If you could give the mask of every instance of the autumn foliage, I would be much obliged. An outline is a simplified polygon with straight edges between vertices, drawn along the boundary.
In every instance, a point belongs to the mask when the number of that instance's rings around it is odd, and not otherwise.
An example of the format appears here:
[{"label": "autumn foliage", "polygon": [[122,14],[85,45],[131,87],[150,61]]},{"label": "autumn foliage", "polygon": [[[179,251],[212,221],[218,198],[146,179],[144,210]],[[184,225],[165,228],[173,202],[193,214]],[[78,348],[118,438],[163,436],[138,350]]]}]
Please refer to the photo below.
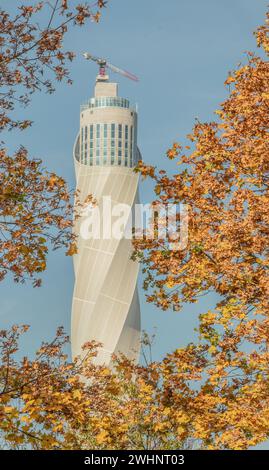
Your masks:
[{"label": "autumn foliage", "polygon": [[[40,274],[46,267],[46,260],[49,247],[56,248],[65,247],[67,256],[76,253],[75,239],[72,230],[73,209],[72,202],[74,194],[68,188],[63,178],[45,169],[40,160],[30,158],[26,148],[21,147],[11,156],[2,140],[0,150],[0,281],[10,272],[13,276],[15,281],[20,282],[31,279],[34,286],[39,286],[41,282]],[[83,26],[88,21],[99,22],[100,12],[107,2],[98,1],[93,4],[58,0],[53,2],[38,2],[31,5],[18,6],[15,16],[1,8],[0,13],[0,131],[24,130],[33,124],[31,120],[17,117],[30,102],[33,93],[41,91],[51,93],[55,91],[55,82],[65,81],[69,84],[73,83],[69,76],[68,65],[75,57],[74,52],[64,50],[63,42],[71,27]]]},{"label": "autumn foliage", "polygon": [[[167,158],[175,159],[179,170],[171,178],[164,170],[160,171],[141,162],[138,169],[144,177],[148,176],[154,180],[157,199],[153,203],[183,203],[188,205],[189,217],[188,245],[185,249],[176,251],[169,249],[169,239],[135,240],[136,257],[144,264],[145,279],[144,286],[147,292],[147,300],[164,310],[171,308],[179,312],[183,304],[197,302],[200,297],[212,292],[218,295],[219,301],[207,312],[200,315],[200,343],[182,350],[183,361],[191,352],[203,351],[203,373],[200,377],[201,406],[205,412],[202,432],[209,448],[246,448],[268,437],[269,398],[268,393],[268,335],[269,331],[268,308],[269,280],[268,264],[269,206],[268,114],[269,92],[269,66],[266,57],[269,51],[269,15],[265,24],[255,32],[258,47],[263,49],[261,57],[248,52],[246,63],[230,74],[225,82],[230,95],[216,112],[218,120],[207,123],[197,122],[189,138],[190,144],[184,148],[176,142],[167,153]],[[195,369],[195,360],[191,365]]]},{"label": "autumn foliage", "polygon": [[[43,344],[32,360],[26,358],[18,359],[19,337],[27,331],[27,325],[0,332],[1,367],[0,372],[0,431],[2,448],[23,449],[118,449],[245,449],[262,441],[268,437],[268,385],[266,380],[268,373],[265,354],[240,354],[237,349],[238,344],[231,335],[218,342],[218,351],[212,350],[212,319],[203,320],[201,330],[203,341],[198,345],[191,344],[168,355],[160,362],[149,362],[144,366],[136,365],[122,356],[115,357],[110,368],[94,365],[94,358],[99,345],[91,342],[84,347],[84,359],[69,363],[64,352],[67,339],[60,328],[53,342]],[[251,339],[258,338],[259,332],[253,331]],[[147,339],[143,347],[150,345]]]},{"label": "autumn foliage", "polygon": [[[217,120],[207,123],[197,122],[189,137],[190,143],[185,149],[177,142],[167,151],[167,157],[177,162],[177,173],[172,176],[140,162],[137,171],[155,181],[156,203],[186,203],[189,209],[189,240],[186,249],[171,251],[168,239],[134,240],[135,255],[143,264],[147,299],[163,310],[171,308],[179,312],[183,306],[198,301],[200,296],[215,292],[219,300],[210,310],[199,315],[199,340],[169,354],[160,362],[149,360],[144,366],[136,365],[122,356],[114,357],[110,368],[94,365],[94,358],[98,344],[85,345],[85,359],[69,363],[63,351],[67,340],[61,329],[52,343],[43,345],[33,360],[18,357],[20,335],[26,332],[27,327],[15,327],[0,334],[1,366],[0,370],[1,402],[0,428],[3,445],[8,448],[63,449],[246,449],[269,438],[268,364],[269,360],[268,277],[269,193],[268,127],[269,67],[266,59],[269,49],[268,22],[255,33],[261,56],[248,52],[246,63],[229,75],[226,81],[229,96],[216,112]],[[37,178],[35,183],[46,196],[54,224],[60,230],[62,241],[66,241],[53,201],[60,203],[65,192],[62,180],[53,175],[37,176],[38,164],[32,169],[27,162],[22,170],[18,162],[18,172],[25,171],[28,179]],[[26,218],[28,195],[33,205],[27,184],[21,183],[21,191],[12,192],[6,177],[8,208],[16,221],[16,206],[22,205],[22,214]],[[38,203],[34,208],[41,218],[41,227],[46,230],[47,219],[43,219]],[[30,267],[35,253],[26,252],[16,256],[29,256]],[[22,247],[24,234],[11,242]],[[63,14],[67,12],[68,2],[62,2]],[[26,154],[22,151],[17,156],[23,163]],[[31,223],[25,219],[26,235]],[[146,336],[143,347],[151,345]],[[34,232],[34,245],[40,235]],[[4,171],[10,171],[7,163]],[[42,260],[43,252],[37,255]]]},{"label": "autumn foliage", "polygon": [[17,12],[13,17],[8,11],[0,10],[0,84],[1,88],[0,101],[1,112],[0,117],[0,130],[16,128],[24,129],[31,125],[31,120],[19,120],[12,117],[14,109],[18,104],[27,105],[33,93],[37,91],[45,91],[51,93],[56,90],[52,82],[64,80],[72,84],[68,70],[68,63],[74,59],[75,55],[72,51],[64,50],[63,42],[71,27],[84,25],[88,21],[98,22],[100,17],[100,10],[108,3],[100,0],[92,4],[87,2],[83,4],[77,1],[60,0],[51,2],[40,1],[27,6],[26,5],[18,6]]}]

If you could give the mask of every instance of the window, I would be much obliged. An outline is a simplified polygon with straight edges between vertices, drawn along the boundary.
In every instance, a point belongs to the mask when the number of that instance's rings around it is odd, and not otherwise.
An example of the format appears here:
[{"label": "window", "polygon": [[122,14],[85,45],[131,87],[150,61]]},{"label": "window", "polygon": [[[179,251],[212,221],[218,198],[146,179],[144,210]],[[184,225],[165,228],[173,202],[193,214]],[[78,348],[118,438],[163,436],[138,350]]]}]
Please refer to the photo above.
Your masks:
[{"label": "window", "polygon": [[120,148],[118,148],[118,165],[121,165],[122,159],[122,149]]},{"label": "window", "polygon": [[125,125],[125,137],[124,152],[125,162],[125,166],[128,166],[128,164],[129,150],[128,145],[129,147],[129,142],[128,138],[129,134],[129,130],[128,125]]},{"label": "window", "polygon": [[100,165],[100,139],[99,139],[97,140],[96,141],[96,165]]},{"label": "window", "polygon": [[84,129],[82,126],[81,131],[81,137],[80,146],[81,144],[80,151],[80,163],[84,162],[83,161],[84,155],[84,146],[83,148],[84,140]]},{"label": "window", "polygon": [[131,126],[130,131],[130,165],[132,168],[133,164],[133,126]]},{"label": "window", "polygon": [[127,166],[128,162],[129,153],[128,148],[128,142],[125,141],[125,148],[124,152],[125,162],[125,166]]},{"label": "window", "polygon": [[[80,163],[92,166],[95,165],[108,165],[106,164],[131,167],[135,164],[134,158],[134,152],[135,130],[134,126],[120,123],[96,123],[81,127],[80,137],[78,145]],[[99,103],[100,106],[107,106],[108,102],[112,106],[117,106],[119,98],[115,97],[101,97],[94,103]]]},{"label": "window", "polygon": [[118,158],[118,165],[121,165],[122,159],[122,139],[122,124],[119,124],[118,127]]},{"label": "window", "polygon": [[129,101],[126,99],[118,97],[101,97],[99,98],[94,98],[90,99],[89,103],[85,105],[82,105],[81,108],[82,111],[88,108],[101,107],[116,107],[129,108]]},{"label": "window", "polygon": [[106,164],[107,162],[107,134],[108,128],[107,124],[104,124],[103,129],[103,163]]},{"label": "window", "polygon": [[84,159],[84,163],[87,164],[87,144],[85,141],[85,148]]},{"label": "window", "polygon": [[94,129],[93,124],[91,124],[89,130],[90,138],[89,149],[90,147],[89,154],[89,163],[91,167],[93,164],[93,135]]},{"label": "window", "polygon": [[118,127],[118,138],[119,140],[122,139],[122,124],[119,124]]},{"label": "window", "polygon": [[111,164],[112,166],[115,162],[115,149],[113,148],[111,148]]},{"label": "window", "polygon": [[96,143],[95,141],[96,147],[96,165],[99,165],[100,163],[100,124],[97,124],[96,127]]}]

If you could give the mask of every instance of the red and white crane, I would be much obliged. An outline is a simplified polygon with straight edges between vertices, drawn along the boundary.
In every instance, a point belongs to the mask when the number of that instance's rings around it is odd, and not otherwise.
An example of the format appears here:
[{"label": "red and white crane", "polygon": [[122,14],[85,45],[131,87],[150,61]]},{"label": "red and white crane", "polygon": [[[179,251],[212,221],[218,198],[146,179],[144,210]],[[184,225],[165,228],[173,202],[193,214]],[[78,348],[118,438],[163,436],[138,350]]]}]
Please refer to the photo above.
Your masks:
[{"label": "red and white crane", "polygon": [[99,65],[99,73],[101,77],[105,76],[106,72],[106,68],[107,68],[116,73],[118,73],[134,81],[139,81],[138,77],[131,73],[125,70],[123,70],[111,64],[105,59],[97,57],[94,56],[87,52],[83,53],[83,55],[86,60],[91,60],[95,62]]}]

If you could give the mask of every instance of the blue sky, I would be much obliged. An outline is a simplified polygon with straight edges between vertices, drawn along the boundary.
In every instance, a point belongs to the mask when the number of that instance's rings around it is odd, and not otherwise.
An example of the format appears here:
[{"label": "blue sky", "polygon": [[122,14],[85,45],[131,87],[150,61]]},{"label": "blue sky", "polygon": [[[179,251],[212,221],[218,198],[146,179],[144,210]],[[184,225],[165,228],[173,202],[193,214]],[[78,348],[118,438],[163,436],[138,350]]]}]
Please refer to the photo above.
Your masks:
[{"label": "blue sky", "polygon": [[[35,122],[31,129],[22,133],[12,133],[5,139],[11,150],[22,144],[28,148],[33,156],[41,157],[46,166],[66,178],[72,188],[75,184],[72,155],[72,149],[79,123],[79,107],[92,93],[96,72],[95,65],[84,60],[80,55],[85,50],[99,56],[108,57],[113,64],[129,70],[140,77],[138,84],[111,73],[111,79],[119,80],[119,95],[139,104],[139,131],[138,140],[144,161],[176,172],[176,163],[167,161],[164,156],[165,151],[175,140],[183,142],[186,134],[190,132],[196,116],[201,120],[211,120],[218,105],[228,94],[223,84],[229,70],[233,69],[243,58],[244,50],[255,50],[255,40],[251,32],[263,22],[268,0],[228,0],[224,2],[213,0],[111,0],[98,25],[90,23],[85,29],[73,29],[65,45],[79,54],[71,69],[74,83],[72,87],[60,85],[53,96],[38,94],[25,114]],[[43,277],[43,285],[40,289],[16,285],[9,279],[0,284],[1,307],[0,312],[0,323],[2,328],[14,323],[26,323],[31,325],[31,330],[27,335],[24,345],[25,354],[33,351],[43,339],[51,338],[58,325],[64,325],[66,331],[70,332],[70,316],[73,282],[72,260],[60,251],[49,255],[48,269]],[[207,309],[212,300],[208,298],[198,305],[187,306],[182,313],[157,311],[154,307],[145,303],[143,292],[140,291],[143,328],[150,332],[157,327],[157,336],[154,349],[154,358],[159,359],[167,352],[193,339],[193,328],[197,321],[197,313]],[[140,193],[143,201],[149,201],[152,196],[152,186],[147,182],[140,185]],[[12,2],[1,1],[1,7],[11,10],[22,2]]]}]

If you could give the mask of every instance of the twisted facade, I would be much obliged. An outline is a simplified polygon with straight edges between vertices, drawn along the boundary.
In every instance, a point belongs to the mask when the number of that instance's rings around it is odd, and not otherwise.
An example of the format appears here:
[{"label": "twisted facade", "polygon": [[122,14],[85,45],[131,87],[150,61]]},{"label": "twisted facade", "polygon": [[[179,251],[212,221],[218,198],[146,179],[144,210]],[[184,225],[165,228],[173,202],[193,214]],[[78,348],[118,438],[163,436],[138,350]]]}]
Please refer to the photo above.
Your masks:
[{"label": "twisted facade", "polygon": [[[83,218],[74,226],[78,236],[78,254],[74,256],[75,283],[73,297],[71,334],[72,352],[73,357],[80,355],[82,345],[86,342],[95,340],[103,344],[95,362],[109,364],[113,352],[122,352],[130,358],[138,359],[140,336],[140,310],[137,289],[138,264],[130,259],[132,251],[131,240],[126,238],[118,239],[103,233],[98,237],[83,237],[81,229]],[[136,165],[139,153],[136,143],[137,137],[137,111],[130,107],[128,100],[118,97],[116,83],[110,83],[107,76],[97,76],[94,97],[85,105],[81,106],[80,121],[80,130],[74,146],[74,158],[77,186],[82,200],[91,193],[95,198],[100,212],[100,227],[106,223],[103,207],[103,197],[111,197],[112,212],[119,203],[128,205],[129,212],[138,200],[138,175],[133,172],[133,167]]]}]

